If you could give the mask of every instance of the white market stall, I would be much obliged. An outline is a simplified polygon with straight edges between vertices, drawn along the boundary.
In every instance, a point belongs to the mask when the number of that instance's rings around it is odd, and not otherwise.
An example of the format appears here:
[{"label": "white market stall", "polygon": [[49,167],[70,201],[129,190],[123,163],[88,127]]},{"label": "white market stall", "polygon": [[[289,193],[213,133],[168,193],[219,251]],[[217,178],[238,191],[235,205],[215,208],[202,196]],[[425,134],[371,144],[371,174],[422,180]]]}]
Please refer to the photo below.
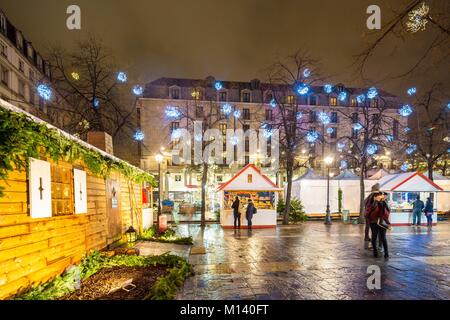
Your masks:
[{"label": "white market stall", "polygon": [[[223,228],[234,228],[234,219],[233,210],[231,206],[237,195],[245,205],[247,203],[246,199],[251,198],[258,212],[253,216],[252,223],[252,228],[269,228],[276,227],[277,221],[276,205],[278,198],[278,193],[282,190],[266,176],[253,164],[249,164],[236,173],[234,177],[227,182],[221,185],[217,190],[220,194],[220,221]],[[244,214],[241,214],[241,228],[247,228],[247,221]]]},{"label": "white market stall", "polygon": [[[399,174],[387,175],[379,180],[380,187],[380,191],[384,191],[388,193],[388,203],[391,210],[391,214],[390,218],[392,225],[411,225],[413,217],[412,214],[412,203],[419,194],[421,200],[425,203],[428,196],[432,197],[434,206],[433,225],[435,225],[437,220],[437,192],[444,192],[441,187],[421,173],[417,172],[408,172]],[[421,224],[426,226],[426,217],[422,214]]]},{"label": "white market stall", "polygon": [[442,188],[442,189],[447,192],[441,192],[437,193],[437,211],[440,212],[444,213],[450,211],[450,179],[434,171],[433,176],[433,181]]}]

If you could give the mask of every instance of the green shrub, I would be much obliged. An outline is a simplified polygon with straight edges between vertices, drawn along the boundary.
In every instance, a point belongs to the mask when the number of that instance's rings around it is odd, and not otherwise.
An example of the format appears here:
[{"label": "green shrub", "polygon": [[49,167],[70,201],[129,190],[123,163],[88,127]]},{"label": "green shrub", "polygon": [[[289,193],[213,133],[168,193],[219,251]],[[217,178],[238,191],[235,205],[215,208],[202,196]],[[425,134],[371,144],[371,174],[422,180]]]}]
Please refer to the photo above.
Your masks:
[{"label": "green shrub", "polygon": [[307,216],[305,214],[304,208],[300,200],[293,198],[292,200],[291,198],[289,217],[289,221],[295,224],[296,223],[307,220]]},{"label": "green shrub", "polygon": [[173,228],[168,228],[163,234],[158,234],[157,230],[157,226],[153,226],[146,230],[140,235],[138,236],[138,240],[149,241],[168,243],[182,244],[191,245],[193,244],[193,240],[191,236],[187,237],[182,237],[178,236]]}]

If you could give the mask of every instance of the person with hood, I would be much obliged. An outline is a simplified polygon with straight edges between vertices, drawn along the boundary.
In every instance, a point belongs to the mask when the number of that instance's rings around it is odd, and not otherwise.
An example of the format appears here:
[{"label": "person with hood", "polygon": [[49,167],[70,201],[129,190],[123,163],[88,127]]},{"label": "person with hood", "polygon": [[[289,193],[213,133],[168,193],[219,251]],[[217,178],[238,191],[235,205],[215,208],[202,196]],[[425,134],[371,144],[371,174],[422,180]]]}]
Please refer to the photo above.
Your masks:
[{"label": "person with hood", "polygon": [[434,207],[433,204],[431,197],[428,197],[425,205],[424,212],[427,219],[427,225],[428,227],[432,227],[432,220]]},{"label": "person with hood", "polygon": [[253,203],[251,199],[248,199],[248,204],[246,210],[246,218],[248,222],[248,229],[251,230],[252,230],[252,222],[253,214],[257,213],[256,212],[256,208],[255,208]]},{"label": "person with hood", "polygon": [[241,206],[240,201],[238,196],[236,196],[234,201],[231,207],[233,209],[234,221],[234,229],[236,229],[238,225],[239,230],[241,226],[241,220],[240,222],[241,215],[241,211],[240,213]]},{"label": "person with hood", "polygon": [[[366,244],[370,243],[371,240],[369,235],[370,227],[370,223],[367,214],[369,210],[371,205],[373,204],[374,199],[374,194],[378,192],[379,192],[380,187],[379,183],[377,183],[372,186],[371,191],[371,192],[368,197],[364,200],[364,204],[365,228],[365,233],[364,240]],[[368,249],[368,246],[364,246],[367,247]]]},{"label": "person with hood", "polygon": [[[414,226],[415,225],[420,226],[421,224],[421,218],[422,212],[425,206],[423,201],[421,200],[419,195],[418,194],[416,199],[413,203],[413,221],[412,225]],[[416,223],[417,220],[417,225]]]},{"label": "person with hood", "polygon": [[374,200],[372,205],[368,207],[368,217],[370,222],[370,226],[372,233],[372,244],[374,257],[378,257],[377,239],[379,236],[383,245],[384,252],[384,256],[387,260],[389,258],[388,247],[386,236],[386,230],[389,228],[390,224],[389,218],[390,212],[389,208],[386,203],[383,199],[385,195],[381,192],[374,193]]}]

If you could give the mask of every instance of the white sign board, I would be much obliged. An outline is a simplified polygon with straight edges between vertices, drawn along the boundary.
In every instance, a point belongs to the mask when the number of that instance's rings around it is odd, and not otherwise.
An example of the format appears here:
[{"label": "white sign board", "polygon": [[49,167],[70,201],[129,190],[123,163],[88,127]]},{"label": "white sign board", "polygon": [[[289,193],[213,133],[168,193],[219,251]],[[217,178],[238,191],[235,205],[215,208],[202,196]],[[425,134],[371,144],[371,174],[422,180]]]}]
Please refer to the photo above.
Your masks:
[{"label": "white sign board", "polygon": [[86,176],[86,172],[82,170],[74,169],[74,188],[75,210],[75,214],[80,214],[87,213],[87,193]]},{"label": "white sign board", "polygon": [[44,218],[53,216],[52,215],[51,181],[51,166],[49,162],[30,158],[29,175],[29,186],[30,208],[30,216],[33,218]]}]

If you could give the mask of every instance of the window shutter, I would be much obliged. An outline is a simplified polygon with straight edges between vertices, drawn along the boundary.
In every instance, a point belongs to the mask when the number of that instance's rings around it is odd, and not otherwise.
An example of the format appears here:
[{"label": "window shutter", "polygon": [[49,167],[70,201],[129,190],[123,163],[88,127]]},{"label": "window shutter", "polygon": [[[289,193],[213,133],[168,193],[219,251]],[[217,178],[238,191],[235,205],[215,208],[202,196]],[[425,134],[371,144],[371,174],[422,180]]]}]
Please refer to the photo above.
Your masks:
[{"label": "window shutter", "polygon": [[43,218],[52,216],[51,180],[51,166],[49,162],[30,158],[29,175],[29,186],[30,208],[30,216],[33,218]]},{"label": "window shutter", "polygon": [[75,214],[78,214],[87,213],[87,193],[86,176],[86,172],[82,170],[74,169],[74,188],[75,210]]}]

